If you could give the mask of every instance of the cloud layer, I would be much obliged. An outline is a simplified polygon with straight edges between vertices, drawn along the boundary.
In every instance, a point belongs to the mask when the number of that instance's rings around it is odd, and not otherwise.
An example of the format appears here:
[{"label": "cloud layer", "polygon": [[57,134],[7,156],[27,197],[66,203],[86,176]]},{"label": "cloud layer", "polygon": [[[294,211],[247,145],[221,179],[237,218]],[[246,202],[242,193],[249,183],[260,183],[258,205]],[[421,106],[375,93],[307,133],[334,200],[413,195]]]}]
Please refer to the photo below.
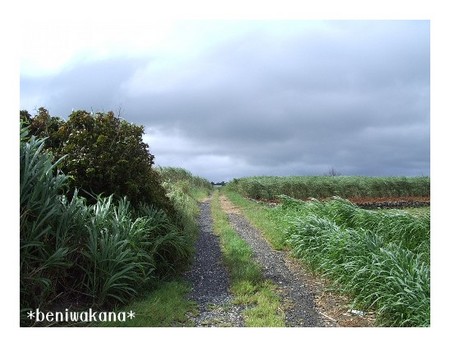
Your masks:
[{"label": "cloud layer", "polygon": [[100,111],[119,111],[128,120],[146,126],[146,137],[159,165],[181,166],[211,180],[218,181],[249,175],[295,175],[322,174],[333,168],[345,175],[430,175],[430,80],[429,21],[338,21],[324,22],[280,21],[179,22],[157,45],[145,48],[145,34],[140,34],[141,45],[135,55],[130,51],[75,60],[57,72],[41,75],[21,73],[21,107],[31,112],[40,105],[48,108],[51,114],[67,117],[73,108]]}]

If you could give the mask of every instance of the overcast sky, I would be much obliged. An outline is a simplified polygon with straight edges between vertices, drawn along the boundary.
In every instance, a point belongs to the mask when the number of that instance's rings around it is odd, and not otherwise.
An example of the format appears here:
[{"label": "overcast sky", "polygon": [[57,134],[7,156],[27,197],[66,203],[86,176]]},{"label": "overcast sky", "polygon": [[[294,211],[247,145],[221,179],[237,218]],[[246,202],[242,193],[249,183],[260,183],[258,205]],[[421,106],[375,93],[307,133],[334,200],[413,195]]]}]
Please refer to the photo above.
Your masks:
[{"label": "overcast sky", "polygon": [[53,115],[67,118],[73,109],[119,112],[128,121],[146,126],[146,138],[157,165],[183,167],[210,180],[219,181],[250,175],[323,175],[332,168],[344,175],[401,176],[430,175],[430,30],[428,21],[229,21],[162,21],[144,26],[85,26],[81,28],[55,27],[39,27],[24,36],[22,42],[20,89],[20,108],[33,113],[42,105]]}]

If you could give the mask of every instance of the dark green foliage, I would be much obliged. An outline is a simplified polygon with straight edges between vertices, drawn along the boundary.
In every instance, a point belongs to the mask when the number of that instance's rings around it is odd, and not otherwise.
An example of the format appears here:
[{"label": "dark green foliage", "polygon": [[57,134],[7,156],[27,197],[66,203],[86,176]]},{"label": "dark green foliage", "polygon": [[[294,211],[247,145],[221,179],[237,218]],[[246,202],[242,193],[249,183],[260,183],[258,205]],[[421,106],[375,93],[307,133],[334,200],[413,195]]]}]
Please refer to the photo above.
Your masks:
[{"label": "dark green foliage", "polygon": [[45,145],[44,143],[45,148],[52,148],[55,155],[57,154],[55,150],[59,148],[63,145],[64,138],[59,130],[64,123],[64,121],[57,117],[52,117],[45,108],[42,107],[38,109],[38,114],[33,117],[25,110],[20,111],[20,119],[28,128],[30,135],[34,135],[38,138],[46,138]]},{"label": "dark green foliage", "polygon": [[77,213],[78,207],[75,203],[68,203],[61,199],[59,192],[67,182],[67,178],[63,175],[54,175],[55,166],[52,162],[53,158],[49,155],[42,154],[44,141],[33,139],[26,141],[28,134],[26,129],[21,129],[20,170],[20,261],[21,285],[21,302],[26,302],[27,307],[35,306],[42,303],[51,295],[55,293],[58,282],[53,279],[54,274],[64,274],[71,265],[69,254],[71,250],[68,245],[73,242],[72,232],[76,224],[71,217],[72,213]]},{"label": "dark green foliage", "polygon": [[[139,208],[134,208],[126,198],[117,198],[96,196],[94,204],[88,204],[85,198],[79,196],[76,189],[68,199],[69,177],[56,168],[66,157],[56,161],[51,152],[44,149],[45,141],[29,135],[28,128],[21,126],[20,157],[20,303],[22,314],[30,309],[49,309],[66,303],[83,307],[111,307],[119,303],[125,303],[153,284],[156,280],[177,272],[187,264],[192,251],[192,235],[179,225],[176,210],[172,207],[175,218],[170,217],[162,208],[139,201]],[[27,326],[31,322],[22,315],[21,324]]]},{"label": "dark green foliage", "polygon": [[107,196],[114,194],[115,198],[126,196],[134,207],[142,203],[154,205],[165,210],[169,215],[173,215],[174,211],[164,189],[161,185],[161,179],[157,171],[153,170],[154,157],[149,151],[148,145],[143,142],[144,127],[135,125],[115,116],[112,112],[91,114],[85,111],[76,111],[71,114],[67,121],[55,117],[51,117],[44,108],[40,108],[38,114],[32,118],[26,111],[21,111],[21,119],[29,124],[30,134],[40,138],[46,138],[45,147],[53,152],[57,159],[65,157],[57,166],[71,179],[69,183],[72,191],[76,188],[80,190],[80,195],[86,197],[90,203],[95,203],[95,196],[100,194]]}]

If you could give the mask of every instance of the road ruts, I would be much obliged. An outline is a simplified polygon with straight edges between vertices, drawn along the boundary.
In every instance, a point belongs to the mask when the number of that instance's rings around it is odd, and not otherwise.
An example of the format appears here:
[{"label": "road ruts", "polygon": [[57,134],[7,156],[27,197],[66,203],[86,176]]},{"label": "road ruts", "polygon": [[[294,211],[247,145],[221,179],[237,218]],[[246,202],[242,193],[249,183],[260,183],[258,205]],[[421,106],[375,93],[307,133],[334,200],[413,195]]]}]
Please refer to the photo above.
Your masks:
[{"label": "road ruts", "polygon": [[262,236],[259,230],[250,225],[245,217],[228,209],[228,213],[229,222],[237,232],[251,247],[254,253],[255,260],[262,266],[264,277],[273,281],[279,288],[283,301],[285,314],[286,318],[285,323],[287,327],[313,327],[334,326],[333,322],[325,319],[319,314],[315,306],[314,299],[314,294],[302,278],[301,272],[295,264],[289,259],[287,252],[275,251]]},{"label": "road ruts", "polygon": [[199,313],[190,317],[195,326],[225,327],[227,326],[234,327],[242,327],[244,324],[241,312],[243,307],[233,304],[233,298],[229,290],[230,282],[227,270],[223,263],[218,236],[213,233],[213,222],[211,216],[211,210],[210,201],[200,202],[200,213],[198,218],[199,228],[199,233],[196,245],[196,255],[191,269],[185,274],[185,278],[192,284],[192,290],[188,297],[198,303]]}]

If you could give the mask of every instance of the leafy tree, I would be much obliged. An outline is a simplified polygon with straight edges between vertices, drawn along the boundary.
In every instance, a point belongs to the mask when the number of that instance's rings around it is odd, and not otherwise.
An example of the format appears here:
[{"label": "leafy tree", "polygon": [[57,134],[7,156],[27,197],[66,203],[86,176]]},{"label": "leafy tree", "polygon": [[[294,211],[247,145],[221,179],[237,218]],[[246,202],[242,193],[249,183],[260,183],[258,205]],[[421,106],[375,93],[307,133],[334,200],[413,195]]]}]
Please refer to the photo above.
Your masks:
[{"label": "leafy tree", "polygon": [[143,142],[144,127],[135,125],[115,116],[113,112],[91,114],[83,110],[73,111],[66,122],[58,117],[51,117],[45,108],[39,108],[37,116],[31,117],[27,111],[21,111],[21,119],[30,123],[30,134],[40,138],[47,138],[46,147],[54,153],[56,159],[65,156],[59,167],[65,174],[71,177],[71,188],[80,188],[80,194],[85,196],[91,203],[95,202],[94,196],[99,194],[108,195],[114,194],[117,198],[126,196],[135,207],[143,203],[151,204],[163,209],[171,215],[175,212],[162,186],[159,174],[153,169],[154,157],[149,151],[149,146]]},{"label": "leafy tree", "polygon": [[60,133],[58,131],[64,122],[63,120],[58,117],[52,117],[46,109],[41,106],[38,110],[38,114],[33,117],[25,110],[20,111],[20,117],[24,124],[29,126],[29,134],[35,136],[39,138],[46,138],[45,144],[45,148],[50,149],[57,149],[62,146],[62,142],[63,140]]}]

